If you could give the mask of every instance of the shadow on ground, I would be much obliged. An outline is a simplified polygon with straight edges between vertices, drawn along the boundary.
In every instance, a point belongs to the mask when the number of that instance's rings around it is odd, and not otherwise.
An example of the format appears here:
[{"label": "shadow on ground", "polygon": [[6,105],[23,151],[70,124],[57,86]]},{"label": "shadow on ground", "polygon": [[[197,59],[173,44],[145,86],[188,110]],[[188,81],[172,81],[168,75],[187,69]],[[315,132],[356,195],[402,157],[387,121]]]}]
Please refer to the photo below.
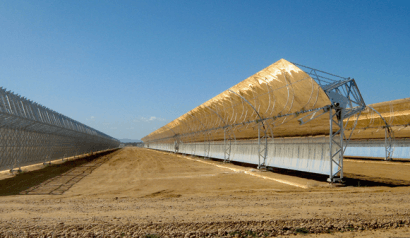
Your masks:
[{"label": "shadow on ground", "polygon": [[[405,187],[410,186],[410,181],[393,179],[381,177],[374,177],[363,175],[358,174],[344,173],[343,184],[344,186],[365,187],[378,187],[382,186],[389,187]],[[327,181],[328,175],[324,175],[305,172],[285,169],[269,167],[268,170],[275,173],[293,176],[303,178],[310,179],[322,182]],[[231,161],[230,163],[246,167],[257,168],[257,165],[253,164]],[[218,161],[224,161],[219,159],[210,158],[211,160]],[[205,157],[197,156],[196,157],[204,158]]]},{"label": "shadow on ground", "polygon": [[107,161],[111,157],[105,156],[112,153],[117,150],[111,150],[70,161],[60,164],[50,165],[42,169],[28,172],[22,172],[11,178],[0,180],[0,196],[17,195],[61,195],[75,184],[88,175],[95,169],[97,168]]},{"label": "shadow on ground", "polygon": [[[381,177],[373,177],[364,175],[348,173],[344,173],[342,185],[346,186],[361,187],[382,187],[380,186],[389,187],[403,187],[410,186],[410,181],[393,179],[389,178]],[[271,171],[277,173],[304,178],[310,179],[323,182],[327,180],[329,176],[327,175],[316,174],[304,172],[290,170],[273,168],[272,167]]]}]

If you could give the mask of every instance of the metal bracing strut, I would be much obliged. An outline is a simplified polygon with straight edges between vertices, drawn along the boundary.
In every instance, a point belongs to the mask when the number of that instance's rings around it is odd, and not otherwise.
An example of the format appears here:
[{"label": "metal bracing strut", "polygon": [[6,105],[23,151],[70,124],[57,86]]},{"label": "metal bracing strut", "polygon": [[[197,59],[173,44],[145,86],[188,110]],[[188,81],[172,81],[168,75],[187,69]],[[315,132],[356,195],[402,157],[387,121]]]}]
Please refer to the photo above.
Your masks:
[{"label": "metal bracing strut", "polygon": [[258,169],[266,169],[267,151],[267,138],[268,140],[266,133],[261,137],[261,133],[260,132],[261,128],[261,124],[259,122],[258,125]]},{"label": "metal bracing strut", "polygon": [[228,127],[225,127],[224,130],[224,163],[226,163],[230,162],[231,146],[231,139],[229,135],[227,138],[228,130],[229,130]]},{"label": "metal bracing strut", "polygon": [[180,141],[179,136],[177,136],[175,137],[174,146],[174,153],[178,153],[179,151]]},{"label": "metal bracing strut", "polygon": [[[341,77],[302,65],[296,64],[301,67],[309,69],[310,70],[303,70],[306,72],[316,81],[326,94],[330,100],[331,104],[324,108],[322,114],[320,111],[323,109],[318,109],[300,119],[299,120],[300,124],[304,124],[319,117],[328,111],[330,115],[329,148],[329,157],[330,169],[328,181],[333,183],[334,182],[341,181],[343,177],[343,155],[349,140],[353,132],[354,128],[352,130],[350,135],[347,139],[344,134],[345,128],[348,124],[344,125],[343,121],[348,119],[353,116],[361,113],[365,109],[366,105],[354,79]],[[337,128],[336,132],[333,131]],[[335,177],[339,174],[338,178]]]},{"label": "metal bracing strut", "polygon": [[372,107],[371,106],[367,106],[376,113],[378,114],[385,124],[385,160],[392,160],[394,151],[394,132],[390,125],[380,113]]},{"label": "metal bracing strut", "polygon": [[393,159],[394,147],[394,134],[390,127],[386,127],[385,130],[385,159],[386,161],[390,161]]},{"label": "metal bracing strut", "polygon": [[[224,125],[223,127],[224,133],[224,163],[230,162],[231,156],[230,158],[231,150],[231,136],[229,132],[231,132],[230,128],[231,128],[222,116],[215,110],[205,105],[204,106],[219,117]],[[232,132],[234,139],[235,137],[235,135],[233,131]]]},{"label": "metal bracing strut", "polygon": [[[268,137],[267,126],[264,121],[262,117],[259,113],[259,112],[249,101],[239,94],[229,89],[229,91],[238,96],[245,102],[250,105],[250,106],[257,115],[259,119],[256,120],[258,127],[258,169],[266,169],[267,149],[267,141]],[[261,125],[263,130],[264,136],[263,134],[262,140],[264,140],[265,141],[261,143],[261,137],[260,135]]]},{"label": "metal bracing strut", "polygon": [[209,158],[210,150],[210,134],[209,132],[205,132],[204,135],[204,158],[207,159]]},{"label": "metal bracing strut", "polygon": [[[343,108],[339,107],[338,105],[334,105],[329,111],[330,119],[329,145],[330,167],[330,171],[328,181],[332,183],[335,182],[341,181],[343,177],[343,160],[344,148],[343,144],[344,138],[344,130],[343,121],[340,116],[342,112]],[[333,133],[333,129],[337,126],[337,131]],[[336,178],[336,176],[339,172],[340,174],[339,178]],[[334,174],[334,167],[338,168]]]}]

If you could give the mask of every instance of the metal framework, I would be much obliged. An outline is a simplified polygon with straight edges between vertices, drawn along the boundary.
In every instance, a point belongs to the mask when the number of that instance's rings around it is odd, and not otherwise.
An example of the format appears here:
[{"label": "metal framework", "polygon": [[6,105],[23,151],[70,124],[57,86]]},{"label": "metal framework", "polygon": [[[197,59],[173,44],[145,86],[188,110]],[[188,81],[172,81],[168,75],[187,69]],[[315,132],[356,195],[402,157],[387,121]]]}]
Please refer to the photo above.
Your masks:
[{"label": "metal framework", "polygon": [[391,123],[392,122],[388,123],[385,119],[377,110],[370,106],[368,106],[372,111],[378,114],[383,121],[385,125],[384,130],[385,128],[385,160],[389,161],[392,160],[394,151],[394,132],[390,125]]},{"label": "metal framework", "polygon": [[224,162],[226,163],[230,162],[230,158],[232,145],[232,141],[229,135],[229,127],[225,127],[224,130]]},{"label": "metal framework", "polygon": [[[410,112],[409,107],[410,98],[406,98],[396,100],[372,104],[367,106],[366,110],[363,111],[361,115],[356,129],[352,138],[353,142],[351,147],[347,151],[346,155],[350,157],[368,157],[383,158],[386,160],[392,160],[394,155],[394,157],[408,159],[408,152],[405,151],[409,148],[404,141],[409,138]],[[396,144],[398,149],[396,151]]]},{"label": "metal framework", "polygon": [[[223,141],[222,157],[225,162],[230,161],[235,154],[232,150],[232,143],[241,140],[257,140],[257,164],[259,169],[265,169],[269,158],[268,141],[273,142],[273,138],[319,136],[317,135],[329,136],[329,144],[330,148],[329,159],[330,166],[329,181],[334,182],[343,179],[343,154],[350,136],[345,136],[346,120],[354,115],[358,115],[366,107],[354,79],[341,77],[298,64],[293,64],[285,60],[281,60],[243,81],[145,137],[141,139],[151,147],[164,149],[167,144],[175,144],[175,135],[179,135],[181,145],[190,145],[191,151],[196,150],[197,146],[203,147],[204,157],[209,157],[212,142]],[[330,118],[325,116],[326,112],[330,114]],[[299,169],[304,171],[300,164]],[[283,168],[291,168],[290,165]]]},{"label": "metal framework", "polygon": [[118,147],[121,142],[99,131],[78,122],[54,111],[0,87],[0,170],[12,170],[22,166],[54,160],[86,153],[99,151]]},{"label": "metal framework", "polygon": [[266,130],[264,130],[264,136],[263,134],[261,138],[260,130],[261,132],[261,127],[263,127],[264,126],[260,124],[262,123],[258,123],[258,169],[266,169],[266,164],[268,148],[268,137],[266,134]]},{"label": "metal framework", "polygon": [[[328,96],[331,102],[331,104],[323,110],[323,113],[329,112],[329,155],[330,171],[328,181],[331,182],[341,181],[343,178],[343,156],[358,120],[361,112],[365,109],[366,105],[362,97],[354,79],[341,77],[302,65],[297,64],[299,67],[307,69],[306,71],[322,88]],[[345,137],[345,130],[349,120],[355,113],[357,116],[354,125],[349,136]],[[307,121],[300,120],[301,124],[303,124],[321,115],[316,116],[317,111],[315,110]],[[339,177],[335,176],[339,173]]]}]

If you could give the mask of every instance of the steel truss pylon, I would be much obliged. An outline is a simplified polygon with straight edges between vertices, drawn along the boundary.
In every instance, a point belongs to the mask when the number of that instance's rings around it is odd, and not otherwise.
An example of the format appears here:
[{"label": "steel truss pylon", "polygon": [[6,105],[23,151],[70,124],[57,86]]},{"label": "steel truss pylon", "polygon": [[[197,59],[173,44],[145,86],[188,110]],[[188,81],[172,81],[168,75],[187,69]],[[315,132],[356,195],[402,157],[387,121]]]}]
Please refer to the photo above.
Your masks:
[{"label": "steel truss pylon", "polygon": [[224,130],[224,163],[226,163],[230,162],[231,156],[231,139],[228,132],[229,132],[229,128],[227,127],[225,127]]},{"label": "steel truss pylon", "polygon": [[[342,108],[338,106],[332,106],[329,111],[330,119],[329,126],[330,124],[329,139],[329,153],[330,171],[329,175],[328,182],[340,182],[343,177],[343,159],[344,149],[343,145],[344,137],[344,131],[343,120],[341,120],[340,116]],[[333,174],[333,167],[337,167],[337,172]],[[333,133],[333,129],[337,127],[337,131]],[[334,177],[339,173],[341,174],[338,178]]]},{"label": "steel truss pylon", "polygon": [[204,157],[205,159],[209,159],[210,158],[209,154],[210,156],[210,145],[211,141],[210,138],[210,134],[209,132],[205,132],[204,135]]},{"label": "steel truss pylon", "polygon": [[[330,116],[329,147],[330,152],[329,153],[330,170],[329,175],[328,182],[341,182],[343,178],[343,156],[358,120],[359,116],[366,106],[354,79],[347,78],[349,79],[334,82],[327,85],[323,85],[322,87],[328,96],[332,104],[328,108]],[[345,137],[345,128],[347,125],[350,117],[355,115],[357,115],[356,121],[348,138]],[[336,165],[336,172],[333,172]],[[337,132],[333,132],[335,128]],[[338,173],[340,177],[336,177]],[[344,124],[344,119],[347,122]]]},{"label": "steel truss pylon", "polygon": [[[357,116],[353,126],[350,133],[347,138],[345,131],[349,121],[349,117],[345,122],[342,116],[344,108],[340,107],[338,103],[334,103],[336,104],[324,110],[329,110],[329,124],[330,128],[329,135],[329,145],[330,169],[329,178],[326,180],[331,183],[336,182],[342,182],[343,176],[343,161],[344,153],[346,149],[355,128],[357,124],[361,111],[356,114]],[[338,169],[334,172],[334,167]],[[340,175],[337,177],[338,173]],[[333,131],[336,129],[336,132]]]},{"label": "steel truss pylon", "polygon": [[174,153],[179,153],[180,144],[180,140],[178,136],[175,137],[174,146]]},{"label": "steel truss pylon", "polygon": [[390,127],[386,127],[385,130],[385,159],[386,161],[390,161],[393,159],[394,149],[394,134]]},{"label": "steel truss pylon", "polygon": [[260,123],[258,123],[258,169],[266,169],[266,164],[268,148],[268,142],[267,144],[268,137],[265,129],[262,138],[261,135],[261,127],[265,127]]},{"label": "steel truss pylon", "polygon": [[385,130],[385,160],[388,161],[392,160],[394,151],[394,132],[389,124],[386,120],[377,110],[370,106],[367,106],[376,113],[378,114],[385,124],[384,128]]},{"label": "steel truss pylon", "polygon": [[[329,111],[329,125],[330,129],[329,134],[329,157],[330,168],[328,181],[332,183],[342,181],[343,177],[343,158],[344,152],[356,126],[359,116],[366,106],[360,92],[354,79],[341,77],[308,67],[307,66],[299,65],[310,70],[305,70],[319,85],[329,98],[331,104],[321,109],[318,109],[299,119],[300,124],[304,124],[321,116]],[[350,117],[355,115],[358,116],[349,136],[345,137],[345,128]],[[333,168],[337,168],[335,173]],[[321,113],[317,113],[322,110],[324,111]],[[345,119],[347,123],[343,123]],[[336,177],[338,173],[340,177]]]},{"label": "steel truss pylon", "polygon": [[[251,107],[256,114],[259,119],[256,122],[258,126],[258,169],[266,170],[264,169],[266,169],[267,149],[268,151],[267,142],[268,136],[267,129],[268,125],[266,123],[266,126],[264,120],[262,117],[259,113],[259,112],[248,100],[238,93],[234,92],[233,90],[229,89],[230,92],[238,96]],[[261,127],[262,127],[264,135],[261,137],[260,133]],[[261,139],[265,141],[261,143]]]}]

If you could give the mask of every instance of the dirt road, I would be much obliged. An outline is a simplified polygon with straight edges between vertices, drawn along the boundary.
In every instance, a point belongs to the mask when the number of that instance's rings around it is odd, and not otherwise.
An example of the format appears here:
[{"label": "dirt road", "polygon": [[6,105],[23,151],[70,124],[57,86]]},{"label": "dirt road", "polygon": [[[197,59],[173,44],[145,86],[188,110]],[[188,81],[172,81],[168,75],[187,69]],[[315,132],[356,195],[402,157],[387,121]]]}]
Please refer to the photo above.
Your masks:
[{"label": "dirt road", "polygon": [[68,170],[62,171],[59,176],[46,176],[53,168],[43,171],[45,179],[41,179],[41,172],[37,172],[38,183],[32,180],[29,187],[19,176],[7,180],[7,184],[13,188],[13,194],[0,188],[0,237],[57,236],[78,237],[202,237],[206,236],[247,237],[293,236],[297,234],[306,237],[352,237],[356,236],[371,237],[409,237],[410,187],[409,166],[405,163],[365,162],[345,160],[345,171],[352,186],[340,187],[330,187],[327,183],[317,180],[313,177],[297,177],[269,172],[261,172],[248,167],[133,147],[128,147],[91,161],[79,161]]}]

